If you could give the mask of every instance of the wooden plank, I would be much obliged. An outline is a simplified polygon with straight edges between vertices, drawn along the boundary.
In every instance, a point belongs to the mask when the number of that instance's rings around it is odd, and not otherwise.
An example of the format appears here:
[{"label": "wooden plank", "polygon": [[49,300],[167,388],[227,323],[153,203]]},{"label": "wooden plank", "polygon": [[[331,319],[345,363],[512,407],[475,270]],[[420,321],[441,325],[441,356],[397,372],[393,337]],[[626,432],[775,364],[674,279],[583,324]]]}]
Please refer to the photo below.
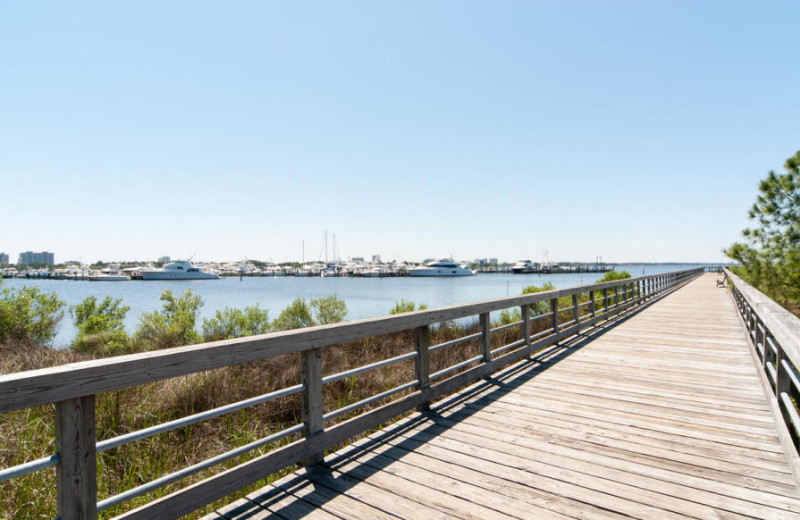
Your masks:
[{"label": "wooden plank", "polygon": [[[442,430],[433,435],[435,428],[428,427],[431,444],[453,448],[453,442],[460,442],[463,454],[484,454],[483,459],[517,467],[522,466],[526,471],[583,486],[584,498],[588,489],[607,493],[614,483],[638,488],[639,504],[650,504],[653,496],[642,496],[641,487],[647,481],[649,489],[659,492],[669,489],[672,498],[689,498],[693,503],[710,505],[721,510],[761,519],[782,520],[800,517],[800,499],[791,498],[670,471],[658,467],[546,442],[533,442],[527,438],[479,428],[466,428],[460,422],[458,428],[442,426]],[[608,493],[618,496],[635,497],[634,490],[624,492]],[[652,512],[642,517],[641,510],[638,517],[653,518],[663,518]],[[611,500],[607,497],[598,497],[601,503],[610,506]],[[615,504],[616,510],[630,514],[634,511],[622,511],[618,508],[626,504]],[[588,478],[587,473],[593,474],[595,478]]]},{"label": "wooden plank", "polygon": [[57,509],[60,520],[97,520],[96,449],[95,396],[87,396],[80,398],[57,402],[55,408],[56,450],[60,457],[56,470],[57,502]]}]

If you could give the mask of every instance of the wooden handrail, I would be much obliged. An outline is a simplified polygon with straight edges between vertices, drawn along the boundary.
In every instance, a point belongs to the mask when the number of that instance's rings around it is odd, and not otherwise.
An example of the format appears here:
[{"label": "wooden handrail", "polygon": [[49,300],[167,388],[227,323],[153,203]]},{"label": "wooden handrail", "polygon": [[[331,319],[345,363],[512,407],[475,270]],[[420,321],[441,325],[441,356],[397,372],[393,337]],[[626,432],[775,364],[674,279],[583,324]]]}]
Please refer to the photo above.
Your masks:
[{"label": "wooden handrail", "polygon": [[735,301],[748,332],[749,337],[762,364],[762,368],[769,379],[770,387],[779,407],[785,424],[792,437],[795,450],[800,451],[800,419],[797,406],[792,398],[792,392],[800,392],[800,379],[797,369],[800,364],[800,319],[792,314],[761,292],[726,268],[722,271],[729,281]]},{"label": "wooden handrail", "polygon": [[[117,517],[128,519],[177,518],[281,469],[300,462],[311,464],[320,461],[324,450],[414,408],[425,409],[429,402],[579,332],[583,329],[680,287],[703,273],[703,268],[682,271],[491,300],[409,313],[182,347],[159,351],[90,361],[0,376],[0,413],[56,402],[59,459],[57,470],[59,517],[63,520],[94,520],[97,516],[95,455],[96,449],[94,407],[95,395],[99,393],[289,353],[303,353],[303,397],[302,401],[304,438]],[[409,394],[326,429],[322,401],[322,348],[339,343],[408,330],[414,331],[416,381],[411,383],[416,389]],[[434,382],[429,372],[430,324],[479,315],[481,352],[476,365]],[[489,313],[520,306],[521,314],[519,349],[514,344],[492,351],[490,343]],[[550,331],[530,336],[530,305],[548,301],[551,308]],[[590,314],[581,316],[578,295],[591,294]],[[570,306],[560,310],[557,299],[566,296],[573,298]],[[602,291],[603,312],[597,312],[594,296]],[[573,314],[572,322],[559,323],[559,312]],[[609,289],[613,289],[613,305],[609,306]]]}]

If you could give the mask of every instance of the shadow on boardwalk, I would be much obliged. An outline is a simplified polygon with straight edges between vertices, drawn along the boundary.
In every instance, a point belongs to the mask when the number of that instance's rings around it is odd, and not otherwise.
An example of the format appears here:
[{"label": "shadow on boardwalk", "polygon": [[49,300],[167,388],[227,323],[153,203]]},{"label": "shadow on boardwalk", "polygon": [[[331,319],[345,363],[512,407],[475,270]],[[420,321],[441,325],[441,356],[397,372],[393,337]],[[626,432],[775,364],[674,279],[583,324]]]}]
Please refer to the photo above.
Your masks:
[{"label": "shadow on boardwalk", "polygon": [[[296,519],[320,512],[319,508],[350,490],[373,475],[379,473],[439,435],[524,385],[552,366],[579,351],[601,335],[645,309],[646,305],[548,348],[530,358],[498,373],[482,382],[475,384],[435,405],[431,410],[414,415],[328,457],[323,463],[301,471],[275,484],[248,495],[248,501],[217,512],[223,517],[241,520],[263,518],[271,512],[277,518]],[[459,413],[444,417],[447,411],[459,409]],[[356,467],[347,468],[355,462]],[[301,496],[302,500],[293,497]]]}]

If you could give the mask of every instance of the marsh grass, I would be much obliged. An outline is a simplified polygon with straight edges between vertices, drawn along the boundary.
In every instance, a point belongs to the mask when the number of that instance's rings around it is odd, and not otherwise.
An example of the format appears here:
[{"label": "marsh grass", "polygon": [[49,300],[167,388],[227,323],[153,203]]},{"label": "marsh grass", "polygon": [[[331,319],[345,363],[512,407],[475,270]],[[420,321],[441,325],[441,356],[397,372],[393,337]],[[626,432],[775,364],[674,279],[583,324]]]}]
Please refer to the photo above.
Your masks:
[{"label": "marsh grass", "polygon": [[[106,439],[300,383],[301,355],[291,354],[100,394],[95,398],[98,441]],[[300,396],[293,395],[162,434],[100,453],[97,458],[98,499],[101,500],[302,422]],[[53,404],[0,415],[0,467],[5,468],[54,454]],[[0,519],[51,519],[55,517],[55,471],[51,468],[0,484]],[[413,351],[414,347],[411,330],[334,345],[323,350],[323,368],[326,376]],[[325,385],[324,392],[325,413],[343,407],[415,379],[414,360],[407,360]],[[17,372],[89,359],[88,355],[27,345],[0,346],[0,373]],[[111,518],[300,438],[295,435],[104,511],[99,518]],[[431,352],[431,373],[476,356],[479,352],[478,340],[474,339]],[[477,325],[458,325],[450,323],[431,327],[431,344],[435,345],[478,331]],[[491,344],[493,349],[520,339],[520,326],[491,333]],[[352,411],[326,423],[327,427],[413,391],[406,391]],[[290,467],[239,491],[234,498],[242,496],[296,469]],[[531,321],[531,335],[546,330],[550,325],[550,319]],[[210,504],[188,517],[197,519],[221,504]],[[561,322],[572,320],[571,309],[559,310]],[[602,311],[602,295],[596,295],[598,312]],[[588,314],[588,307],[582,307],[581,315]]]}]

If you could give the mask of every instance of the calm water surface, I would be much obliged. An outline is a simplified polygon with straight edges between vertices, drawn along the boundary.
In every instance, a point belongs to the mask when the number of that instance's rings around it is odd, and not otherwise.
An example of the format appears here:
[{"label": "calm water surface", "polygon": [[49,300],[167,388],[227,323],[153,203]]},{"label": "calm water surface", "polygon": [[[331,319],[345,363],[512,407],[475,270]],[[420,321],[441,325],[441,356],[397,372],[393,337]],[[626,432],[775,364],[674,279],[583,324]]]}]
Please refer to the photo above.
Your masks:
[{"label": "calm water surface", "polygon": [[[521,294],[523,287],[551,282],[558,289],[595,282],[603,274],[584,274],[537,275],[487,274],[468,277],[440,278],[364,278],[280,277],[224,278],[220,280],[103,282],[13,279],[2,281],[9,286],[33,285],[46,292],[55,292],[69,305],[74,305],[89,296],[120,298],[130,309],[126,322],[126,329],[132,333],[137,328],[140,314],[161,308],[160,293],[168,288],[178,295],[188,288],[202,296],[204,302],[197,325],[198,331],[203,318],[212,316],[218,310],[228,307],[239,308],[258,304],[262,309],[268,309],[272,320],[296,297],[311,299],[335,294],[346,302],[348,309],[347,319],[359,319],[386,315],[396,302],[402,299],[433,308]],[[691,268],[696,266],[665,264],[661,265],[621,265],[616,270],[627,270],[634,276],[660,273]],[[77,334],[68,311],[60,325],[53,345],[60,347],[67,346]]]}]

